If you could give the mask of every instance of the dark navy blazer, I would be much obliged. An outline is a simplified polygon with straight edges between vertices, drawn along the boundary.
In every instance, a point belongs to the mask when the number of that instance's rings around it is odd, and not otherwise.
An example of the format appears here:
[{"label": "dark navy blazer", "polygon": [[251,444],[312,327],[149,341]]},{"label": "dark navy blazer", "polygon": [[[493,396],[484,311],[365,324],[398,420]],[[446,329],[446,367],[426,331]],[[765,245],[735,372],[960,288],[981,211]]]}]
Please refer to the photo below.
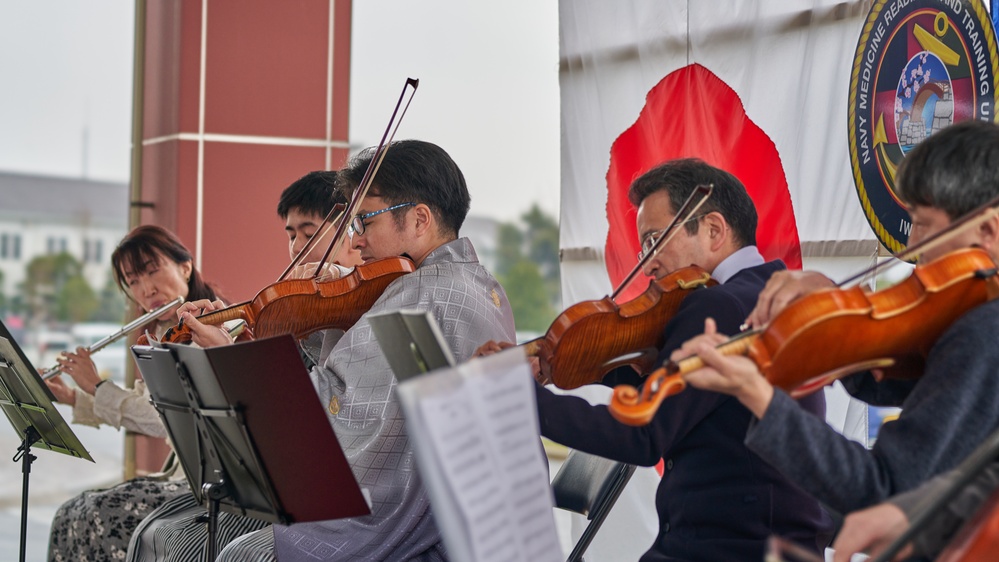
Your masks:
[{"label": "dark navy blazer", "polygon": [[[566,446],[619,461],[648,467],[665,459],[664,476],[655,494],[660,527],[659,536],[641,561],[763,561],[766,537],[775,533],[809,546],[823,547],[831,530],[831,520],[815,501],[743,445],[752,414],[733,397],[689,388],[665,401],[651,424],[638,428],[622,425],[611,417],[606,406],[592,406],[578,397],[555,394],[539,386],[537,390],[541,434]],[[674,318],[665,327],[665,343],[659,356],[660,363],[686,340],[703,333],[705,317],[715,318],[720,332],[734,335],[747,317],[768,278],[785,265],[776,261],[740,271],[724,284],[695,291],[686,297]],[[822,392],[802,400],[803,407],[824,418],[825,404]],[[630,366],[610,374],[604,382],[613,384],[629,377]]]}]

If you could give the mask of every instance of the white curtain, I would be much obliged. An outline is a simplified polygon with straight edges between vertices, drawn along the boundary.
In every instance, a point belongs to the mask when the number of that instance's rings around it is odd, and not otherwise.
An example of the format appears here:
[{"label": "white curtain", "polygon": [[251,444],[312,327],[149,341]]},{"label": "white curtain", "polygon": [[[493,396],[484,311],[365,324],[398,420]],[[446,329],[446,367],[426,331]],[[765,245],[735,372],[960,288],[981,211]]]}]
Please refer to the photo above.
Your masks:
[{"label": "white curtain", "polygon": [[[634,0],[623,2],[596,0],[566,0],[560,2],[561,178],[561,231],[563,304],[602,297],[612,290],[603,259],[608,230],[606,207],[611,144],[638,118],[648,92],[668,74],[695,62],[710,71],[737,93],[749,118],[773,141],[785,173],[801,244],[804,267],[823,271],[837,279],[870,263],[878,246],[858,201],[850,169],[847,136],[847,99],[853,57],[870,2],[831,0]],[[841,391],[828,391],[830,423],[849,437],[867,443],[867,409]],[[646,512],[632,515],[633,519],[655,518],[652,485],[646,480],[641,491],[631,485],[629,492],[645,497]],[[620,543],[602,545],[600,539],[614,536],[610,530],[591,547],[593,560],[612,559]],[[632,528],[627,518],[607,525]],[[639,554],[652,543],[639,544]]]}]

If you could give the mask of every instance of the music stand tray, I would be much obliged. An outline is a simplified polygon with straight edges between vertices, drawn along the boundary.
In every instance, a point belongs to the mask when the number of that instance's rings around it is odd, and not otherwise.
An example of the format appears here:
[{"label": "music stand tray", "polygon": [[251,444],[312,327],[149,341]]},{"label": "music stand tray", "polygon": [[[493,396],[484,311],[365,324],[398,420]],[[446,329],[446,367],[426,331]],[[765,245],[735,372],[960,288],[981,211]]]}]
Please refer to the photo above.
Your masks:
[{"label": "music stand tray", "polygon": [[217,502],[220,510],[282,524],[366,515],[371,512],[333,431],[291,336],[281,336],[209,349],[168,344],[164,347],[134,346],[131,350],[170,436],[197,499],[203,503]]},{"label": "music stand tray", "polygon": [[0,407],[15,430],[22,439],[22,443],[13,459],[14,462],[22,462],[23,475],[20,546],[20,561],[25,560],[29,476],[31,464],[36,458],[30,451],[32,446],[95,462],[53,405],[54,397],[4,325],[0,321]]}]

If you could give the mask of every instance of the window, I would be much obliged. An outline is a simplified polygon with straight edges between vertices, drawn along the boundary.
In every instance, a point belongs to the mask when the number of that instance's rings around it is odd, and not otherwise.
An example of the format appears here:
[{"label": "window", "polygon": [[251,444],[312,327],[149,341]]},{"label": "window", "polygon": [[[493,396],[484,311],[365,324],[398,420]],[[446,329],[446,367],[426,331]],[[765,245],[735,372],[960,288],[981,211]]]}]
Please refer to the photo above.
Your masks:
[{"label": "window", "polygon": [[0,235],[0,259],[18,260],[21,256],[21,236],[18,234],[12,234],[4,233]]},{"label": "window", "polygon": [[84,239],[83,256],[83,263],[101,263],[103,259],[102,252],[102,240],[98,239]]},{"label": "window", "polygon": [[46,241],[46,252],[49,254],[58,254],[66,251],[67,246],[67,242],[65,238],[55,237],[48,237]]}]

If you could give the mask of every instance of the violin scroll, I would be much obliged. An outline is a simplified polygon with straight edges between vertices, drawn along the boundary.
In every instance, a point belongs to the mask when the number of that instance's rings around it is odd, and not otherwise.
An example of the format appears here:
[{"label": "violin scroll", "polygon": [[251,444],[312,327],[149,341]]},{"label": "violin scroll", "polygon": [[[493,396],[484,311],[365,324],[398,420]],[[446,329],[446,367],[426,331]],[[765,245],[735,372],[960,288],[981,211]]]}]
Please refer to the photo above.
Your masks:
[{"label": "violin scroll", "polygon": [[[619,385],[614,389],[609,408],[611,415],[620,422],[627,425],[638,426],[647,425],[654,417],[663,401],[667,398],[680,392],[686,388],[685,375],[704,366],[703,360],[696,355],[677,362],[669,360],[661,367],[648,376],[640,391],[629,385]],[[748,354],[758,332],[745,332],[717,347],[722,354]]]},{"label": "violin scroll", "polygon": [[667,375],[664,367],[652,374],[640,390],[630,385],[619,385],[614,388],[609,410],[612,416],[620,422],[632,426],[648,425],[659,410],[659,406],[666,397],[679,393],[687,386],[681,374]]}]

